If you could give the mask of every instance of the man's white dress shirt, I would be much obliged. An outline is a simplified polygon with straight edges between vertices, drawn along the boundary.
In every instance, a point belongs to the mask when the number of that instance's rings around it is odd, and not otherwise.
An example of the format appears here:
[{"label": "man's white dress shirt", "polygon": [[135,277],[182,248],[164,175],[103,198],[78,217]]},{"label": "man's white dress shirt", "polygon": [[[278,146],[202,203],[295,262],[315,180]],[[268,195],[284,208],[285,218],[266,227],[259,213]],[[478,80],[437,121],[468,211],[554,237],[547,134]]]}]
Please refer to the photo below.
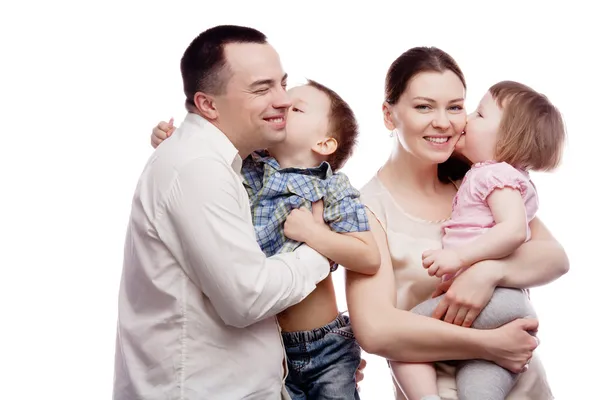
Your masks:
[{"label": "man's white dress shirt", "polygon": [[143,400],[197,400],[280,399],[282,395],[285,356],[275,315],[306,297],[329,273],[330,265],[324,257],[305,245],[294,252],[266,258],[255,240],[248,197],[240,175],[242,161],[236,148],[220,130],[198,115],[189,114],[170,139],[160,145],[149,160],[140,178],[135,192],[125,245],[123,270],[118,305],[118,327],[115,364],[114,400]]}]

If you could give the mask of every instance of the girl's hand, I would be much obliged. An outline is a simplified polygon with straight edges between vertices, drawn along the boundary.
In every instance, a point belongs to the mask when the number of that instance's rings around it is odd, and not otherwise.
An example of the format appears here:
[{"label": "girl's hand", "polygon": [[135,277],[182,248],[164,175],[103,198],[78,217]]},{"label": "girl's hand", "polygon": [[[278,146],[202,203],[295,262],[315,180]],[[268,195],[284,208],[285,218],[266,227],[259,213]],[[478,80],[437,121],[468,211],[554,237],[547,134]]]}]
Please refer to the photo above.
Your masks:
[{"label": "girl's hand", "polygon": [[444,249],[442,250],[431,250],[425,251],[422,255],[422,259],[423,267],[427,269],[430,276],[436,276],[441,278],[445,275],[450,274],[452,275],[457,273],[464,265],[457,252],[451,249]]},{"label": "girl's hand", "polygon": [[449,281],[441,283],[432,297],[436,297],[445,291],[446,295],[434,311],[432,317],[438,319],[442,319],[447,322],[466,327],[470,327],[481,311],[489,302],[498,283],[500,273],[498,265],[492,261],[483,261],[468,268],[462,270],[460,274]]}]

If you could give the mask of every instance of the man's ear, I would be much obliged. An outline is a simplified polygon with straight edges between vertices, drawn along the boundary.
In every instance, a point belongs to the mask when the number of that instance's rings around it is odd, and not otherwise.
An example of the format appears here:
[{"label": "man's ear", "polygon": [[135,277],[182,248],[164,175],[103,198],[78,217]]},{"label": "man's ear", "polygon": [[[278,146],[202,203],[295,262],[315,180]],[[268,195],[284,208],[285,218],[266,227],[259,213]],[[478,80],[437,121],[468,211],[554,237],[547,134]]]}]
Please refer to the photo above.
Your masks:
[{"label": "man's ear", "polygon": [[217,119],[219,114],[216,106],[214,97],[202,92],[196,92],[194,95],[194,104],[199,112],[199,114],[208,120],[213,120]]},{"label": "man's ear", "polygon": [[338,147],[338,143],[336,139],[331,137],[323,139],[316,143],[312,148],[313,151],[323,156],[328,156],[332,154],[336,151]]},{"label": "man's ear", "polygon": [[394,122],[392,118],[392,109],[391,111],[392,106],[387,102],[384,102],[382,106],[382,110],[383,114],[384,122],[385,125],[388,130],[392,131],[396,129]]}]

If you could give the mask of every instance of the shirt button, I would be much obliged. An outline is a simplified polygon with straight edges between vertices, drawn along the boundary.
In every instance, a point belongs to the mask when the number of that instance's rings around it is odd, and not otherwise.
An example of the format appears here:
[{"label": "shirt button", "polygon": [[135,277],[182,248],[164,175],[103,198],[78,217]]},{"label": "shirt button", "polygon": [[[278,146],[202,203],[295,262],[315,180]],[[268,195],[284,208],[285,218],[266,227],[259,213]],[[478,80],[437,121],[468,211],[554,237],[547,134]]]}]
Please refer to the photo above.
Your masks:
[{"label": "shirt button", "polygon": [[306,195],[307,194],[310,192],[310,189],[306,187],[303,189],[303,191]]},{"label": "shirt button", "polygon": [[361,215],[364,214],[364,210],[362,208],[357,210],[357,214]]},{"label": "shirt button", "polygon": [[274,176],[277,178],[278,178],[282,175],[278,172],[275,172]]}]

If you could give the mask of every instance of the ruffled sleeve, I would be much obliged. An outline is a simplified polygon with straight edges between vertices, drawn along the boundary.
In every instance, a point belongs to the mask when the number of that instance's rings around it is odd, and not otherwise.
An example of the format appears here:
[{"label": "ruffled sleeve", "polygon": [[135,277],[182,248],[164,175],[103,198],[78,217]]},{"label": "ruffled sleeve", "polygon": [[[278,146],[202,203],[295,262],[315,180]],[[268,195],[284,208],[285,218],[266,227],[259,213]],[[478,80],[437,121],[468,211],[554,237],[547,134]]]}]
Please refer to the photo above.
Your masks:
[{"label": "ruffled sleeve", "polygon": [[512,188],[520,191],[521,195],[525,196],[527,190],[529,178],[524,173],[504,162],[475,167],[471,170],[470,183],[471,188],[481,201],[486,202],[490,194],[497,189],[508,188]]}]

